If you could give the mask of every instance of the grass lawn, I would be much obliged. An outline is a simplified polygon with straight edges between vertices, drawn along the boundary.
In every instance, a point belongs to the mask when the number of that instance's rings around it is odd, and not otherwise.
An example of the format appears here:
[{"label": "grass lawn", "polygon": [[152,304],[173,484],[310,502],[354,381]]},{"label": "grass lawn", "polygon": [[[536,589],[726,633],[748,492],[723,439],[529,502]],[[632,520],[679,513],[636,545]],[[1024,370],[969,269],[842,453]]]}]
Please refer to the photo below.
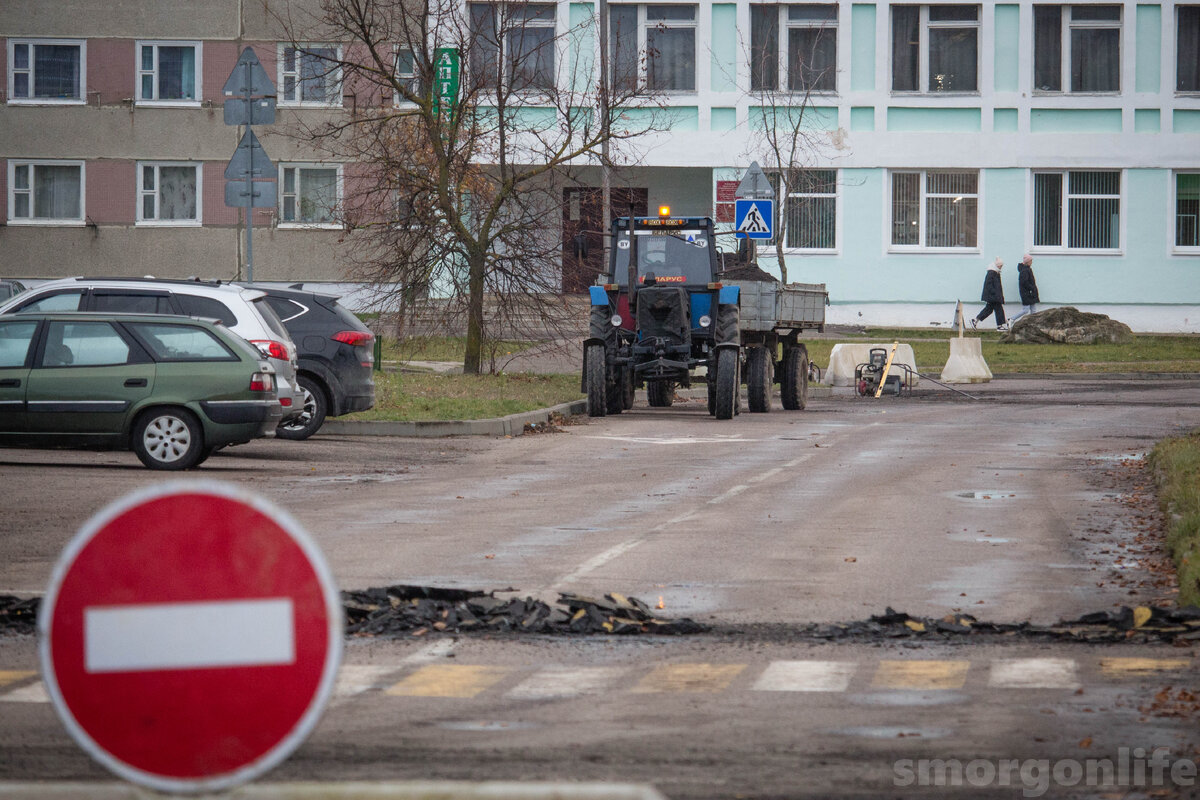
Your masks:
[{"label": "grass lawn", "polygon": [[[400,341],[394,337],[384,336],[382,347],[383,361],[425,361],[462,362],[464,358],[466,341],[465,337],[407,337]],[[523,351],[535,346],[533,342],[501,341],[494,344],[496,355],[500,357]],[[486,363],[491,351],[486,346],[483,355]]]},{"label": "grass lawn", "polygon": [[1168,517],[1167,545],[1177,568],[1180,588],[1179,605],[1200,605],[1200,429],[1187,436],[1163,440],[1150,452],[1149,461],[1157,484],[1159,503]]},{"label": "grass lawn", "polygon": [[[1129,345],[1004,344],[995,331],[970,334],[982,338],[983,357],[994,374],[1017,373],[1184,372],[1200,372],[1200,336],[1136,335]],[[949,357],[949,338],[955,334],[948,330],[912,329],[868,329],[864,334],[805,342],[813,361],[823,367],[828,364],[830,351],[836,342],[885,342],[898,341],[912,345],[918,369],[923,372],[938,372]]]},{"label": "grass lawn", "polygon": [[478,375],[376,372],[376,405],[374,409],[338,418],[347,421],[371,421],[376,420],[399,421],[471,419],[491,418],[543,408],[581,398],[579,375],[536,375],[521,373],[493,375]]}]

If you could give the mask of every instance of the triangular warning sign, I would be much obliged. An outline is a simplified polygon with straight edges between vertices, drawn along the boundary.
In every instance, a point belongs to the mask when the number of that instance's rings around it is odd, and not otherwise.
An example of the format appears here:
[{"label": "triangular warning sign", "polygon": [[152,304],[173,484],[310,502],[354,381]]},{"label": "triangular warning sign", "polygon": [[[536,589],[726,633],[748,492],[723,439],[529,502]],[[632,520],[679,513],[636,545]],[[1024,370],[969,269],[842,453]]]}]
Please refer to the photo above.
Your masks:
[{"label": "triangular warning sign", "polygon": [[745,233],[769,234],[771,229],[766,220],[762,217],[757,204],[752,204],[744,217],[739,231]]}]

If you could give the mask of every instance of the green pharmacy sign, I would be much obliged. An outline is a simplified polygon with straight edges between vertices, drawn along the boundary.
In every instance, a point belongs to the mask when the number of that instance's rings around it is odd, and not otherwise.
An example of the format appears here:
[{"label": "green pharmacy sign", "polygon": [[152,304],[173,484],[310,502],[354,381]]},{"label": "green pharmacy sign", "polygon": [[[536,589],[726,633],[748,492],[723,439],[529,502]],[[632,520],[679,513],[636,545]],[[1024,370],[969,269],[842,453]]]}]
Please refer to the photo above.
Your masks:
[{"label": "green pharmacy sign", "polygon": [[433,96],[434,110],[437,116],[448,121],[453,118],[458,100],[460,77],[460,55],[457,48],[438,48],[435,52],[434,92]]}]

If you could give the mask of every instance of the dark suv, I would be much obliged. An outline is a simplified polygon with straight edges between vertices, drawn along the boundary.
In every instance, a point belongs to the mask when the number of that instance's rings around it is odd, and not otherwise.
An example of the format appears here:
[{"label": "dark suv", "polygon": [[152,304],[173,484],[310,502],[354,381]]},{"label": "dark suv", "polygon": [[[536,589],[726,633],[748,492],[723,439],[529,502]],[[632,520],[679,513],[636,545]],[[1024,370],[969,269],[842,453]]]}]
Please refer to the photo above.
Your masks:
[{"label": "dark suv", "polygon": [[265,301],[283,322],[298,349],[298,382],[304,396],[304,409],[301,415],[280,425],[276,436],[300,441],[314,434],[322,425],[327,416],[338,416],[372,408],[375,401],[373,374],[373,354],[374,334],[353,314],[337,302],[337,296],[305,291],[298,287],[284,289],[257,285],[257,289],[266,292]]}]

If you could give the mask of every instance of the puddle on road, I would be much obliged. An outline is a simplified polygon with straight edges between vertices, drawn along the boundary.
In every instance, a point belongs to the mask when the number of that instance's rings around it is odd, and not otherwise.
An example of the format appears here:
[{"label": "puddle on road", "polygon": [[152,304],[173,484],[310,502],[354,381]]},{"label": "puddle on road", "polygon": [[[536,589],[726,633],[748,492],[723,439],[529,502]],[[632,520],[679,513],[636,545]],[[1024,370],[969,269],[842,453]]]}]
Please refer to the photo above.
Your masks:
[{"label": "puddle on road", "polygon": [[849,702],[857,705],[876,706],[895,706],[899,707],[947,705],[965,702],[969,699],[967,695],[961,693],[941,691],[933,692],[905,691],[896,691],[892,692],[875,692],[867,694],[852,695],[847,698]]},{"label": "puddle on road", "polygon": [[532,722],[489,720],[465,720],[461,721],[449,721],[437,723],[437,727],[450,730],[465,731],[479,731],[484,732],[514,730],[528,730],[537,728],[542,726]]},{"label": "puddle on road", "polygon": [[954,492],[950,495],[957,499],[980,500],[1010,500],[1019,498],[1017,493],[1007,489],[995,489],[991,490],[971,490]]},{"label": "puddle on road", "polygon": [[960,532],[958,533],[947,534],[947,539],[956,542],[962,542],[999,545],[1011,543],[1019,540],[1015,540],[1003,537],[995,537],[973,533]]},{"label": "puddle on road", "polygon": [[1125,461],[1130,460],[1139,461],[1145,459],[1146,452],[1138,452],[1136,453],[1106,454],[1093,454],[1085,455],[1084,457],[1092,460],[1103,461]]},{"label": "puddle on road", "polygon": [[927,739],[933,739],[944,738],[952,734],[949,728],[923,727],[867,726],[859,726],[832,730],[828,731],[834,735],[881,739],[918,738]]}]

